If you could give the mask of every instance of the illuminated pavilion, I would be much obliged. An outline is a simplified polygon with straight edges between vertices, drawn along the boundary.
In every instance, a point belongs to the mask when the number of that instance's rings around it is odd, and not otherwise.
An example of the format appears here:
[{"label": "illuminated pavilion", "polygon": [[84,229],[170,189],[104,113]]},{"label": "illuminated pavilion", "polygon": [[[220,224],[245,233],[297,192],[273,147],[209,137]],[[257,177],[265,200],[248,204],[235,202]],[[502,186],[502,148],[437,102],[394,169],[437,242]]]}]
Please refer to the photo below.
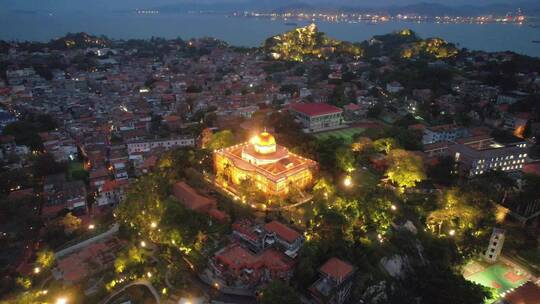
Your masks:
[{"label": "illuminated pavilion", "polygon": [[281,196],[287,194],[292,187],[300,189],[304,188],[312,182],[313,178],[313,174],[318,167],[316,162],[289,152],[287,148],[277,144],[275,138],[269,133],[265,131],[254,137],[248,142],[215,151],[214,154],[214,164],[217,175],[224,176],[231,183],[238,186],[243,179],[251,179],[259,189],[268,194],[279,195]]}]

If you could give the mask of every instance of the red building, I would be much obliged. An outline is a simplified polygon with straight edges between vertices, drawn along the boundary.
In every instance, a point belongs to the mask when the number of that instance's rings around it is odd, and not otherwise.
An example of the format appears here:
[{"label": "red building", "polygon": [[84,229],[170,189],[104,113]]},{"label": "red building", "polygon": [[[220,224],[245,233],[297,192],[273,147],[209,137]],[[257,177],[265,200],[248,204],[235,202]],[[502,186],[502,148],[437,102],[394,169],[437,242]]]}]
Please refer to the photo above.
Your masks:
[{"label": "red building", "polygon": [[217,209],[217,203],[215,199],[211,198],[201,195],[194,189],[190,186],[184,182],[177,182],[173,187],[173,192],[175,197],[188,209],[202,213],[206,213],[213,218],[221,222],[228,220],[228,215],[221,211]]},{"label": "red building", "polygon": [[262,283],[269,282],[275,279],[288,280],[292,277],[294,266],[293,260],[289,258],[282,253],[272,248],[265,249],[261,253],[256,254],[237,243],[233,243],[217,252],[211,261],[210,265],[215,275],[225,280],[228,285],[234,285],[255,286]]}]

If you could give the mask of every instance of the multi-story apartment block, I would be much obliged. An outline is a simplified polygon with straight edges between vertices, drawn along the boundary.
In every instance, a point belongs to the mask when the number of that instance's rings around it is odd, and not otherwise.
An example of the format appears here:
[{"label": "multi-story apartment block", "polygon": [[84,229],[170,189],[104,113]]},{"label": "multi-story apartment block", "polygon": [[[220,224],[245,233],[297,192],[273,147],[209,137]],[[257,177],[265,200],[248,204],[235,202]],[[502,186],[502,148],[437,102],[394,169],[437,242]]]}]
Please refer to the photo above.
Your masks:
[{"label": "multi-story apartment block", "polygon": [[479,149],[475,146],[471,146],[459,143],[448,147],[449,154],[454,157],[462,172],[468,173],[469,176],[479,175],[491,170],[500,170],[506,172],[514,172],[521,171],[522,167],[527,161],[527,143],[523,141],[517,143],[505,145],[493,141],[486,149]]}]

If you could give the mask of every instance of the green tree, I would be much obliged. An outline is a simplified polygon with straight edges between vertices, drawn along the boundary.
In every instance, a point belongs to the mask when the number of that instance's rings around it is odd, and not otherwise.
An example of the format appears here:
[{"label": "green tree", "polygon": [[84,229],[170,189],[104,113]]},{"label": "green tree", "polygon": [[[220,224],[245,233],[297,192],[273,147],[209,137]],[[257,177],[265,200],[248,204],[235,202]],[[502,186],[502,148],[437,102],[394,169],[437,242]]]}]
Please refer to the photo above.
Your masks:
[{"label": "green tree", "polygon": [[354,169],[355,165],[355,158],[351,148],[347,147],[339,147],[336,151],[336,161],[338,165],[342,170],[346,172],[350,172]]},{"label": "green tree", "polygon": [[39,250],[36,256],[36,262],[39,266],[40,267],[44,269],[49,269],[53,264],[55,260],[55,257],[54,252],[48,249]]},{"label": "green tree", "polygon": [[370,150],[373,146],[373,141],[368,137],[359,137],[352,145],[352,149],[354,152],[358,152],[361,153]]},{"label": "green tree", "polygon": [[391,138],[380,138],[382,139],[374,140],[373,145],[374,149],[380,152],[384,152],[387,154],[389,154],[391,150],[396,148],[398,145],[395,139]]},{"label": "green tree", "polygon": [[72,212],[68,212],[60,221],[60,224],[63,226],[64,230],[67,234],[71,234],[72,233],[80,227],[82,221],[71,213]]},{"label": "green tree", "polygon": [[390,181],[402,188],[410,188],[415,186],[419,182],[425,179],[426,177],[422,160],[418,155],[400,149],[391,150],[388,156],[388,160],[389,166],[386,172],[386,175]]},{"label": "green tree", "polygon": [[300,304],[301,302],[299,297],[296,293],[293,288],[282,281],[278,280],[274,280],[263,289],[261,299],[261,304],[274,304],[279,303],[296,304]]},{"label": "green tree", "polygon": [[466,228],[474,228],[479,221],[480,213],[478,209],[471,205],[467,194],[456,188],[452,188],[444,192],[439,201],[439,208],[436,210],[430,213],[427,219],[427,223],[431,230],[439,234],[444,234],[453,229],[455,234],[459,234],[465,231]]},{"label": "green tree", "polygon": [[229,130],[222,130],[224,131],[217,132],[212,135],[210,140],[208,144],[208,149],[213,150],[215,150],[227,147],[232,146],[235,142],[233,133]]}]

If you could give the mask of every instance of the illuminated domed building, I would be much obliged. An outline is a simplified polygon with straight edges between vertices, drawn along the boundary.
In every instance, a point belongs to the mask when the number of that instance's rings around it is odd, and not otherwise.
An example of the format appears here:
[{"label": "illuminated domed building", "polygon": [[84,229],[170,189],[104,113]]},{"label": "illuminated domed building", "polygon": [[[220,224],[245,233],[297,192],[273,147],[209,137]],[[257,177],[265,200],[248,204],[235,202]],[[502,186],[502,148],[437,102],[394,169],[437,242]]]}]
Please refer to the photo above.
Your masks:
[{"label": "illuminated domed building", "polygon": [[301,157],[288,151],[286,147],[281,146],[277,144],[275,138],[269,133],[265,131],[254,137],[248,142],[219,150],[214,152],[214,164],[217,175],[223,176],[234,185],[238,185],[243,179],[251,179],[259,189],[268,194],[283,195],[287,194],[292,186],[301,189],[312,183],[314,171],[317,169],[317,163],[312,160]]}]

